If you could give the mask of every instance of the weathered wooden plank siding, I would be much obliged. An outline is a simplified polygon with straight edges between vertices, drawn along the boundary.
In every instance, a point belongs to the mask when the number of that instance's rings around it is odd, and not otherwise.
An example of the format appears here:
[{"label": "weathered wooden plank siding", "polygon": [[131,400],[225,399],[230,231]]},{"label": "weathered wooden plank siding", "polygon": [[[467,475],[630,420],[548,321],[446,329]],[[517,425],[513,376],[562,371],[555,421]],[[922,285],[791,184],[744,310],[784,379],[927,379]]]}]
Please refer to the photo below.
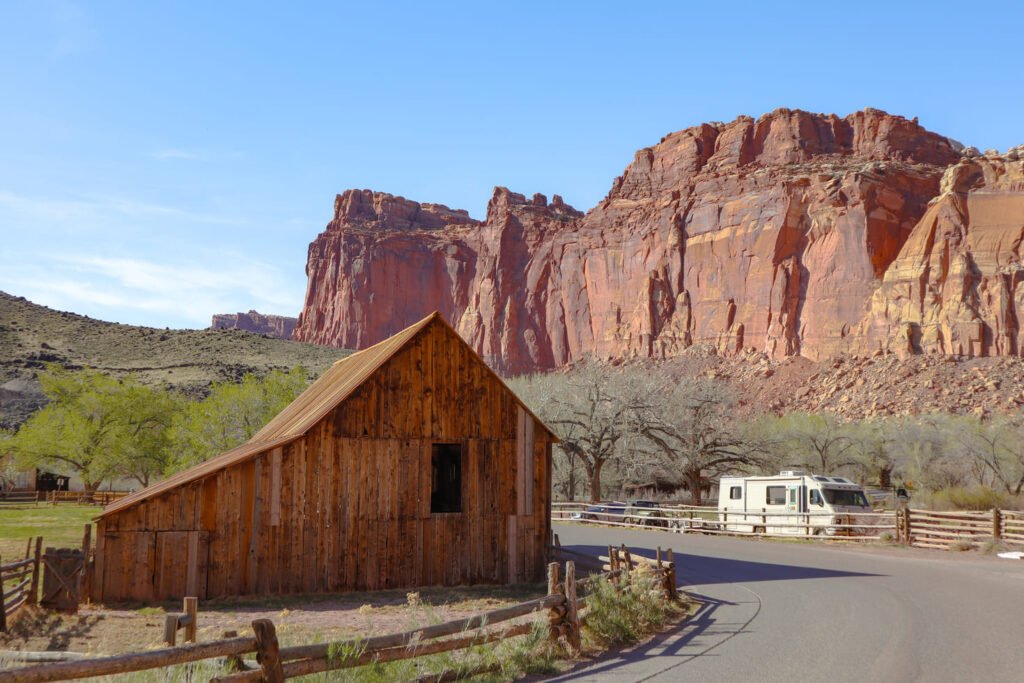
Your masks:
[{"label": "weathered wooden plank siding", "polygon": [[[358,389],[303,436],[103,519],[99,527],[104,560],[98,564],[100,600],[176,599],[193,587],[203,597],[374,589],[444,584],[540,581],[544,576],[550,519],[550,437],[476,357],[441,324],[426,327]],[[462,446],[462,512],[431,515],[431,454],[434,443],[456,443]]]}]

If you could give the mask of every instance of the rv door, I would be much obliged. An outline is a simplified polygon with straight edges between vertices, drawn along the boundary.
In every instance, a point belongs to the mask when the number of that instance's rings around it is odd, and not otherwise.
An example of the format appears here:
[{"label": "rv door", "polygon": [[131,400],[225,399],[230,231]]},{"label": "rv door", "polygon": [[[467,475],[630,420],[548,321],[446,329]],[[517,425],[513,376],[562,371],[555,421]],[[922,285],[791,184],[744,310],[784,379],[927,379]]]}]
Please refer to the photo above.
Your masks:
[{"label": "rv door", "polygon": [[800,507],[799,503],[801,498],[800,493],[800,487],[795,485],[787,486],[787,493],[786,506],[787,512],[798,512]]}]

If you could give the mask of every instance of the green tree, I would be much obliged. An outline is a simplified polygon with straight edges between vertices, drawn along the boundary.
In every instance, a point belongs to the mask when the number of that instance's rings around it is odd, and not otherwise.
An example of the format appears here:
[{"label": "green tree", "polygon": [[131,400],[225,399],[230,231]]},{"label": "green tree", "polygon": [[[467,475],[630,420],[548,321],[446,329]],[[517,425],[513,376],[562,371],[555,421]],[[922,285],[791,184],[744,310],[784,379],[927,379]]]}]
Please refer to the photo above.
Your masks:
[{"label": "green tree", "polygon": [[186,400],[180,395],[166,390],[149,387],[134,383],[124,387],[120,398],[126,413],[123,424],[124,438],[118,440],[113,456],[115,461],[114,467],[118,475],[135,479],[143,487],[148,486],[153,479],[160,478],[170,466],[174,457],[174,447],[171,430],[174,421],[186,404]]},{"label": "green tree", "polygon": [[214,385],[207,398],[187,405],[178,415],[172,428],[172,440],[175,456],[169,464],[168,471],[178,471],[231,449],[245,442],[299,395],[308,385],[307,373],[302,367],[298,366],[287,372],[276,370],[261,378],[247,373],[240,383],[225,382]]},{"label": "green tree", "polygon": [[95,491],[104,480],[121,475],[135,476],[143,485],[155,470],[133,462],[144,451],[150,459],[168,458],[160,438],[169,426],[175,403],[164,390],[142,386],[132,377],[119,380],[94,370],[69,370],[51,363],[37,376],[49,403],[25,421],[8,445],[20,468],[43,468],[63,474],[74,474],[82,478],[86,492]]}]

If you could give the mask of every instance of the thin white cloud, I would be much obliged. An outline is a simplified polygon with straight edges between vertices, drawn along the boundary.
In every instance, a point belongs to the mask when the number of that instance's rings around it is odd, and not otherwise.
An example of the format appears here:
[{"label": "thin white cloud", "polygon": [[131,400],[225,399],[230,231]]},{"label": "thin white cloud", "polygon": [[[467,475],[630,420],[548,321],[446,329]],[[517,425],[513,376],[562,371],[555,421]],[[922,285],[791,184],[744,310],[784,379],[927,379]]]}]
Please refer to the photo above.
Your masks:
[{"label": "thin white cloud", "polygon": [[54,308],[73,311],[123,322],[140,321],[157,326],[207,327],[213,314],[254,308],[263,312],[295,316],[301,307],[303,293],[295,282],[289,282],[277,267],[251,261],[209,265],[158,262],[144,259],[91,257],[71,255],[54,255],[50,263],[15,267],[0,274],[0,288]]},{"label": "thin white cloud", "polygon": [[151,153],[151,157],[158,160],[176,160],[201,161],[207,158],[206,154],[196,151],[178,148],[164,148]]},{"label": "thin white cloud", "polygon": [[58,199],[33,197],[0,190],[0,209],[6,208],[19,214],[23,218],[34,222],[38,220],[90,222],[94,223],[113,216],[135,218],[167,217],[199,223],[226,225],[240,225],[241,221],[232,216],[199,212],[137,200],[133,198],[99,195],[83,195],[77,198],[62,198]]}]

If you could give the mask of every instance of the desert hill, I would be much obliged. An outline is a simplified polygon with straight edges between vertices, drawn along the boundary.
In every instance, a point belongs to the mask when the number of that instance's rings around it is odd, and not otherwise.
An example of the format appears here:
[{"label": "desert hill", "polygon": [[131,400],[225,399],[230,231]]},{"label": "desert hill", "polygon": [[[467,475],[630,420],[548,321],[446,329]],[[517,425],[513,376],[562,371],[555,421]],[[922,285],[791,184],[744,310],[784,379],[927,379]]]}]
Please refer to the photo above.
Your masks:
[{"label": "desert hill", "polygon": [[168,386],[196,395],[203,395],[213,382],[237,379],[247,372],[262,374],[275,369],[288,369],[300,364],[313,375],[318,375],[332,363],[349,353],[339,349],[273,338],[240,330],[170,330],[110,323],[37,305],[23,298],[0,292],[0,426],[11,427],[19,424],[44,402],[34,375],[46,362],[57,362],[68,367],[89,367],[116,375],[134,373],[145,383]]}]

